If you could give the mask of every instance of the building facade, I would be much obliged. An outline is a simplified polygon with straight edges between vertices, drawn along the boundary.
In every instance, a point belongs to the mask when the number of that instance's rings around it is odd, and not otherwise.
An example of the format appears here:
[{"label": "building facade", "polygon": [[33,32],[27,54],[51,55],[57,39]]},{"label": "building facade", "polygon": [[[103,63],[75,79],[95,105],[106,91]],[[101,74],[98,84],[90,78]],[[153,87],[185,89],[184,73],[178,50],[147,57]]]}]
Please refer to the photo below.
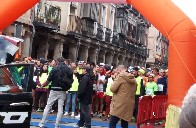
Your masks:
[{"label": "building facade", "polygon": [[[33,58],[56,59],[60,57],[68,58],[75,62],[78,61],[101,63],[110,64],[115,63],[116,65],[123,64],[127,66],[133,65],[145,66],[146,64],[147,53],[148,35],[150,24],[141,14],[130,5],[124,4],[124,5],[89,3],[65,2],[58,2],[42,0],[41,2],[37,4],[34,8],[28,11],[26,15],[26,22],[24,22],[24,16],[20,17],[11,27],[10,31],[12,32],[17,29],[15,24],[22,24],[21,32],[24,34],[19,38],[24,38],[25,42],[21,44],[21,57],[30,56]],[[8,34],[9,27],[3,32]]]},{"label": "building facade", "polygon": [[149,29],[148,42],[147,49],[148,51],[146,63],[147,63],[147,67],[157,67],[165,69],[168,67],[168,52],[169,42],[157,29],[153,26],[152,25]]}]

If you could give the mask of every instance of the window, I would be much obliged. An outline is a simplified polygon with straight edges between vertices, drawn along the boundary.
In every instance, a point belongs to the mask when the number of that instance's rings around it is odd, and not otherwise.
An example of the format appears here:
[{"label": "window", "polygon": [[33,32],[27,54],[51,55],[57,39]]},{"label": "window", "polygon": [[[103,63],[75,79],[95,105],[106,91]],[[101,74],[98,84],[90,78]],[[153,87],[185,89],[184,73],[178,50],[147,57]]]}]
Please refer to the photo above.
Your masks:
[{"label": "window", "polygon": [[103,4],[102,7],[102,13],[101,18],[102,16],[101,25],[103,25],[103,27],[106,27],[106,16],[107,18],[106,14],[107,16],[106,12],[106,8]]},{"label": "window", "polygon": [[76,15],[76,9],[77,9],[75,4],[71,2],[70,7],[70,14],[72,15]]},{"label": "window", "polygon": [[18,90],[22,91],[27,88],[29,79],[30,72],[30,68],[29,66],[19,65],[14,65],[10,66],[4,66],[0,67],[0,92],[10,92],[10,90]]},{"label": "window", "polygon": [[110,19],[109,27],[112,31],[113,30],[114,22],[114,10],[112,10],[110,14],[110,18],[109,21]]}]

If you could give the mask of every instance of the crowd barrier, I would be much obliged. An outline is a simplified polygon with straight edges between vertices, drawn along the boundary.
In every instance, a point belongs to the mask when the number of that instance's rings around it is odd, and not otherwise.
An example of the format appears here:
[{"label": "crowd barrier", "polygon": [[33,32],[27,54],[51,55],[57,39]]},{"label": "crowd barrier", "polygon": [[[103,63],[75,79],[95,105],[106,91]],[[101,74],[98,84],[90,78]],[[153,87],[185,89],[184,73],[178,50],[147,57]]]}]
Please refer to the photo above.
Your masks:
[{"label": "crowd barrier", "polygon": [[150,125],[157,121],[161,121],[166,119],[167,102],[167,96],[165,95],[158,95],[153,97],[149,96],[146,96],[140,97],[138,107],[137,125],[138,128],[140,128],[140,125],[145,124],[143,125],[150,124]]}]

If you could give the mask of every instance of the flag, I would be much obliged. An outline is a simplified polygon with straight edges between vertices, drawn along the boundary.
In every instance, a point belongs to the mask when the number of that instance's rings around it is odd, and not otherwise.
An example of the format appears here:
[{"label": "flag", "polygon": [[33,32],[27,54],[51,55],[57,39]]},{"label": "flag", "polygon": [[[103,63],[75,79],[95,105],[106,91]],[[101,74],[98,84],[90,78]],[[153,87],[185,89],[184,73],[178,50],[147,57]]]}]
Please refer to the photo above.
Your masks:
[{"label": "flag", "polygon": [[1,35],[0,36],[0,49],[1,51],[5,51],[7,53],[11,54],[13,56],[19,48],[17,46],[18,42],[23,42],[23,40],[18,38],[12,37]]}]

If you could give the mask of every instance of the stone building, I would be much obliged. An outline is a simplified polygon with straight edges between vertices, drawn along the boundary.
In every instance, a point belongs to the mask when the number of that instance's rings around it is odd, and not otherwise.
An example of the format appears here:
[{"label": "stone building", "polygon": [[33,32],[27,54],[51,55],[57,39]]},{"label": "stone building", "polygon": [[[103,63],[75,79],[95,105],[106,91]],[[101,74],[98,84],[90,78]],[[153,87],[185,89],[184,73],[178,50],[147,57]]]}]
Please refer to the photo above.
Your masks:
[{"label": "stone building", "polygon": [[161,68],[166,69],[168,65],[168,52],[169,42],[157,29],[153,26],[152,25],[149,29],[148,42],[147,48],[148,50],[148,54],[146,62],[147,63],[147,67],[157,67]]},{"label": "stone building", "polygon": [[[32,14],[28,16],[27,20],[24,24],[26,25],[25,34],[20,38],[25,38],[25,41],[22,45],[21,52],[22,50],[21,57],[30,56],[34,58],[56,59],[60,57],[68,58],[75,62],[81,60],[87,62],[103,63],[110,64],[114,63],[118,65],[119,64],[123,64],[127,66],[134,65],[145,66],[146,62],[147,53],[148,35],[148,30],[150,26],[149,22],[136,10],[130,5],[125,4],[119,5],[112,4],[90,3],[64,2],[59,2],[42,0],[41,2],[37,4],[34,8],[26,12]],[[20,20],[15,21],[21,24]]]}]

